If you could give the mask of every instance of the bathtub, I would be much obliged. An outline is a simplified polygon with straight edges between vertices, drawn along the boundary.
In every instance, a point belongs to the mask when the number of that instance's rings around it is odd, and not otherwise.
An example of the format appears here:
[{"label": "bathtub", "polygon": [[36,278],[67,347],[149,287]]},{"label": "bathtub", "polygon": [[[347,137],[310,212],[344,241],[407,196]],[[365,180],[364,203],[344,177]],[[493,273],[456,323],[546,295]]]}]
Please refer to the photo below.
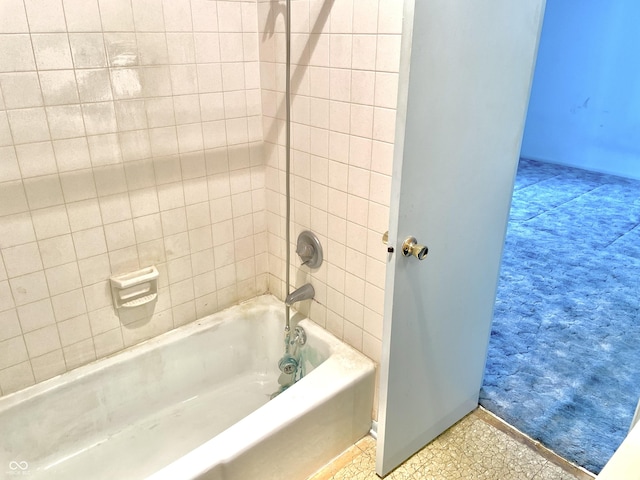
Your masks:
[{"label": "bathtub", "polygon": [[292,319],[306,330],[308,339],[303,351],[306,374],[301,380],[270,401],[271,394],[278,390],[278,361],[283,352],[284,308],[273,296],[265,295],[172,331],[110,357],[79,368],[0,399],[0,479],[26,475],[31,479],[145,479],[161,480],[194,479],[304,479],[369,431],[374,387],[374,365],[369,359],[347,346],[307,319]]}]

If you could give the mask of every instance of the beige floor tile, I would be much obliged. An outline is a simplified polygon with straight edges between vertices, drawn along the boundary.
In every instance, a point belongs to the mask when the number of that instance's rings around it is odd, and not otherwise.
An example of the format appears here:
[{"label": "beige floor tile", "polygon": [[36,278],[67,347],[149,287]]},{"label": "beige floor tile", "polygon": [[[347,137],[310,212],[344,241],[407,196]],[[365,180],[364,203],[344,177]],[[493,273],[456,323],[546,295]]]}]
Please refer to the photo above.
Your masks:
[{"label": "beige floor tile", "polygon": [[331,480],[376,480],[379,478],[375,473],[375,460],[372,456],[368,455],[363,452],[355,458],[339,471],[335,473]]},{"label": "beige floor tile", "polygon": [[375,450],[376,446],[376,441],[372,436],[368,435],[364,437],[361,440],[356,443],[356,446],[363,451],[371,450],[371,449]]},{"label": "beige floor tile", "polygon": [[560,467],[556,465],[551,462],[547,462],[547,464],[543,468],[534,478],[534,480],[573,480],[577,478],[570,474],[565,471]]},{"label": "beige floor tile", "polygon": [[[546,458],[516,435],[511,436],[503,425],[496,428],[494,419],[489,418],[486,412],[476,411],[467,416],[409,459],[385,478],[392,480],[573,480],[593,477],[587,474],[575,476]],[[320,471],[324,476],[313,475],[312,480],[379,480],[375,472],[375,441],[371,436],[367,436],[329,465]]]},{"label": "beige floor tile", "polygon": [[385,479],[394,480],[414,480],[414,469],[407,466],[403,464],[390,473]]}]

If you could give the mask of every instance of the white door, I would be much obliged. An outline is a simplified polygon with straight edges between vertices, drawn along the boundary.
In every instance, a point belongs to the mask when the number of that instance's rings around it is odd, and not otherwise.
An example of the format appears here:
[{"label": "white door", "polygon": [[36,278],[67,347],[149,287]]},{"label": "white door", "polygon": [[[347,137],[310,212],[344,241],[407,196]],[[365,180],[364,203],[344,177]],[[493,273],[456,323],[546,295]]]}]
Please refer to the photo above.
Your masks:
[{"label": "white door", "polygon": [[[389,245],[396,249],[389,257],[386,282],[376,472],[383,476],[476,407],[482,381],[502,251],[544,7],[544,0],[406,0],[396,143],[390,216]],[[403,256],[400,251],[404,238],[412,236],[430,249],[425,260]]]}]

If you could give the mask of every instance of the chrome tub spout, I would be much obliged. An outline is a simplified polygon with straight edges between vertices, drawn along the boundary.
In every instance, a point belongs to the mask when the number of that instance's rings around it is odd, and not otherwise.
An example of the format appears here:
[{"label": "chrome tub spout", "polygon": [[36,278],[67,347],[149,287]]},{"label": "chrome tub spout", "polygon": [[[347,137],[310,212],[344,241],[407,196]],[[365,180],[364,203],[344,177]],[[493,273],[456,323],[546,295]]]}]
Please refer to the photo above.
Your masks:
[{"label": "chrome tub spout", "polygon": [[294,304],[294,303],[313,298],[315,294],[315,290],[311,284],[307,283],[292,292],[286,297],[285,304],[290,307]]}]

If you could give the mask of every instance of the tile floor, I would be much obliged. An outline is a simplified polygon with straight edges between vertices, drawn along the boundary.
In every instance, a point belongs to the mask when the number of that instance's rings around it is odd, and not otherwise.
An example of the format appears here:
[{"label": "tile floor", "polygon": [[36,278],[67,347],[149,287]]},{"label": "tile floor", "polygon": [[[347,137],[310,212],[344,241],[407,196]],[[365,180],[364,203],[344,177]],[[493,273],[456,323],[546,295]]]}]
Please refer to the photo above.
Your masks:
[{"label": "tile floor", "polygon": [[[593,480],[593,475],[566,462],[532,440],[525,437],[483,409],[477,409],[441,435],[429,445],[409,459],[385,478],[391,480],[405,479],[414,480],[517,480],[523,479],[540,480]],[[307,480],[375,480],[380,478],[375,474],[375,453],[376,441],[368,435]]]}]

